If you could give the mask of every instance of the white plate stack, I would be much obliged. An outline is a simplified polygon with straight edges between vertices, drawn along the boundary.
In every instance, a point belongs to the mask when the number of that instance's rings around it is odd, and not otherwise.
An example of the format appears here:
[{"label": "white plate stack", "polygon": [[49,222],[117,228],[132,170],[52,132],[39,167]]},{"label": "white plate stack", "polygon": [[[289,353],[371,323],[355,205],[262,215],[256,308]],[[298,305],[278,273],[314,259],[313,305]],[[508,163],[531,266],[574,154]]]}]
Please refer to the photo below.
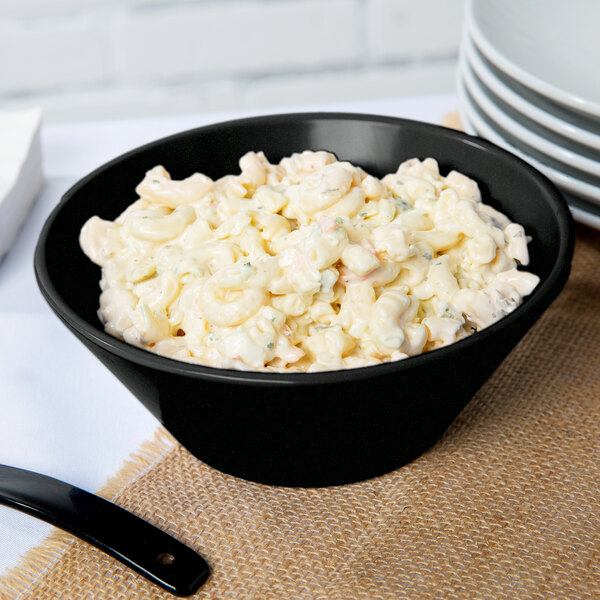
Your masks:
[{"label": "white plate stack", "polygon": [[462,41],[458,77],[460,115],[465,128],[470,133],[487,139],[523,158],[553,181],[565,196],[576,220],[600,230],[600,3],[593,0],[572,0],[567,3],[560,0],[468,0],[466,8],[466,23]]}]

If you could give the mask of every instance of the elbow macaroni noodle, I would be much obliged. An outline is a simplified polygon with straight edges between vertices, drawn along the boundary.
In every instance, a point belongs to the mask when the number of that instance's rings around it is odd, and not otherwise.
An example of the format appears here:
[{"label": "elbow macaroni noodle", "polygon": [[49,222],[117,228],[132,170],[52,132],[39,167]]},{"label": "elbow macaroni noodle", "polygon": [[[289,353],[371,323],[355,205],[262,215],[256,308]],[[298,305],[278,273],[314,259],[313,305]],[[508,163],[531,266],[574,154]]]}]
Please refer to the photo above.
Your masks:
[{"label": "elbow macaroni noodle", "polygon": [[447,345],[487,326],[514,310],[539,282],[538,276],[516,268],[528,264],[527,237],[522,226],[482,202],[476,182],[455,170],[443,177],[434,158],[408,160],[380,180],[327,152],[304,151],[270,164],[262,152],[249,152],[240,159],[241,175],[229,175],[214,181],[199,173],[175,182],[161,165],[150,170],[136,189],[139,198],[112,223],[93,216],[81,230],[80,243],[87,256],[102,268],[99,316],[107,332],[137,346],[176,359],[222,368],[307,372],[358,367],[397,360]]}]

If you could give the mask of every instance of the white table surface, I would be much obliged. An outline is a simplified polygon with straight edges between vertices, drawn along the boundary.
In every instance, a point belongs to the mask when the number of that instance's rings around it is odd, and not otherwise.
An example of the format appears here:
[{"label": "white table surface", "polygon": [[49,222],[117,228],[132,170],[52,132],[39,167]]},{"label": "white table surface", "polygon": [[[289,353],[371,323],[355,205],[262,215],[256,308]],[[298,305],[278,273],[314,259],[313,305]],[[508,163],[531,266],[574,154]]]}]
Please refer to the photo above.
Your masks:
[{"label": "white table surface", "polygon": [[[46,218],[70,185],[104,162],[132,148],[169,134],[214,122],[262,113],[329,110],[391,115],[438,123],[458,105],[454,93],[356,102],[225,113],[211,113],[144,119],[42,126],[42,139],[45,185],[14,245],[0,265],[0,463],[33,470],[61,479],[90,491],[96,491],[118,470],[124,460],[144,441],[152,438],[159,423],[59,321],[42,298],[35,281],[33,270],[33,253],[40,230]],[[0,505],[0,573],[14,565],[25,551],[41,542],[51,529],[48,524]]]}]

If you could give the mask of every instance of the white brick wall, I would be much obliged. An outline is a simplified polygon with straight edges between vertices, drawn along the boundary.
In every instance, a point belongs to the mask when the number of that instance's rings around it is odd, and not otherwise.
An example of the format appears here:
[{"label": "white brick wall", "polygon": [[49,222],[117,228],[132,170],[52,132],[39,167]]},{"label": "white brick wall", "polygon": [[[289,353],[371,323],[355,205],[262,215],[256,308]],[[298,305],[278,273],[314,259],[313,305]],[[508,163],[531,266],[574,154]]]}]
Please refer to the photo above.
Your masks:
[{"label": "white brick wall", "polygon": [[461,3],[454,0],[423,0],[419,1],[391,0],[370,0],[367,5],[367,23],[369,43],[369,56],[373,62],[412,59],[454,55],[460,37],[462,14]]},{"label": "white brick wall", "polygon": [[[358,58],[359,49],[356,43],[357,37],[359,4],[358,0],[289,0],[277,2],[240,1],[217,4],[199,3],[181,6],[177,11],[171,6],[164,6],[151,10],[125,13],[118,24],[115,43],[118,56],[122,59],[119,64],[119,74],[122,79],[138,81],[177,81],[184,77],[213,76],[249,76],[263,73],[292,71],[354,64]],[[333,37],[332,31],[340,31],[341,35]]]},{"label": "white brick wall", "polygon": [[0,93],[10,94],[29,93],[71,85],[94,84],[98,85],[109,79],[111,70],[108,38],[106,28],[98,26],[97,21],[85,15],[76,15],[69,19],[19,20],[10,21],[6,20],[0,21],[0,63],[2,76],[0,78]]},{"label": "white brick wall", "polygon": [[264,78],[250,86],[243,96],[245,105],[253,107],[270,106],[284,106],[290,104],[310,104],[316,101],[329,102],[373,98],[384,98],[450,91],[454,88],[454,68],[446,61],[438,62],[432,61],[424,63],[417,62],[400,68],[393,66],[373,66],[362,68],[283,77]]},{"label": "white brick wall", "polygon": [[457,51],[462,24],[463,0],[241,0],[0,0],[0,108],[42,106],[47,121],[79,120],[293,104],[384,97],[453,90]]}]

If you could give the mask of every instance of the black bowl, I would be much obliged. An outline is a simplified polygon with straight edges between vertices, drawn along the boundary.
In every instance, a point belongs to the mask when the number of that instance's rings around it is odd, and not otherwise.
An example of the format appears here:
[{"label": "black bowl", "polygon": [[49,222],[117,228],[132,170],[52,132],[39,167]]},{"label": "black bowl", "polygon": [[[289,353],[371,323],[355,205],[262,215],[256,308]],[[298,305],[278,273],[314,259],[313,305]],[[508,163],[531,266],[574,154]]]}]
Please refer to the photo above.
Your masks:
[{"label": "black bowl", "polygon": [[[131,391],[189,451],[216,469],[253,481],[286,486],[322,486],[354,482],[388,472],[412,460],[436,442],[466,404],[557,295],[567,281],[573,249],[573,223],[567,205],[552,183],[521,160],[485,141],[446,128],[400,119],[366,115],[305,113],[251,118],[198,128],[151,143],[107,163],[72,187],[49,217],[40,236],[35,256],[35,272],[43,295],[60,319]],[[238,160],[248,150],[263,150],[272,162],[304,149],[326,149],[378,176],[395,171],[399,163],[411,157],[436,157],[443,175],[454,168],[479,181],[484,200],[524,226],[531,237],[529,270],[541,277],[541,283],[517,310],[490,327],[452,345],[402,361],[343,371],[286,374],[227,370],[181,363],[131,346],[106,334],[97,316],[100,271],[79,249],[78,238],[81,227],[92,214],[111,220],[136,199],[135,188],[148,169],[162,163],[174,178],[184,178],[197,171],[215,178],[239,171]]]}]

